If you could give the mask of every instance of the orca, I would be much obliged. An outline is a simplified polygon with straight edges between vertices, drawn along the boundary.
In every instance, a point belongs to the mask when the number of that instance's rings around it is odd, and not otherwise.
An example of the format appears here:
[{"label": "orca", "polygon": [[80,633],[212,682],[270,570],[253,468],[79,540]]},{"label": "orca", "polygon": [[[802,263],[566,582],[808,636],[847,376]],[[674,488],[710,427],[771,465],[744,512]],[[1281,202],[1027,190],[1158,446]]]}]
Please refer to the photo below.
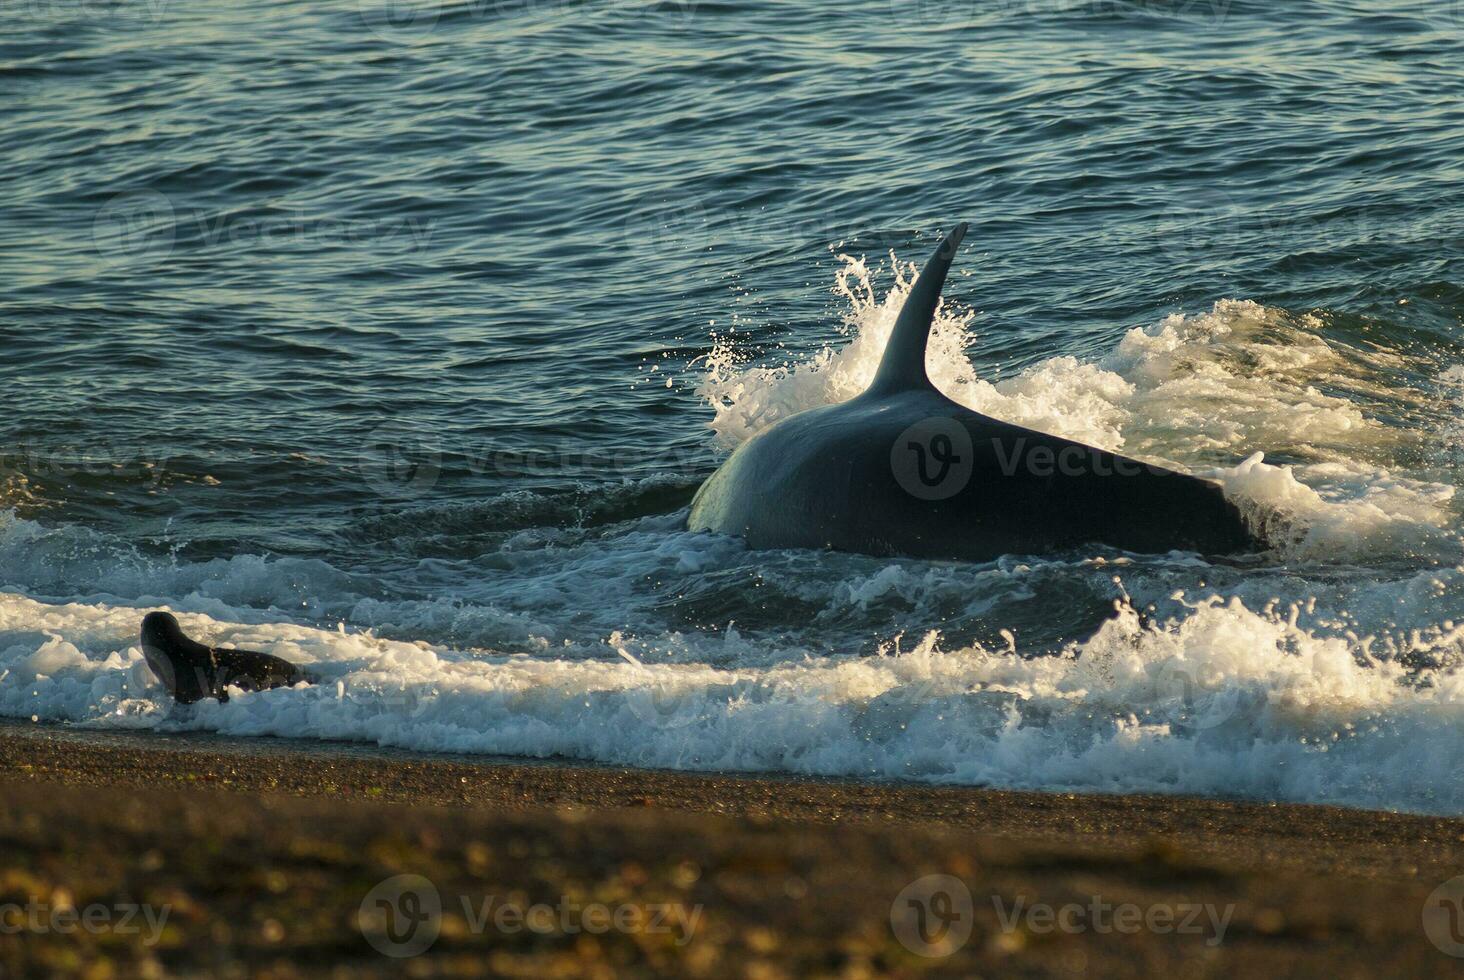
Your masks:
[{"label": "orca", "polygon": [[151,612],[144,617],[141,628],[141,645],[147,664],[176,701],[182,704],[191,704],[205,698],[228,702],[227,688],[231,686],[245,690],[261,690],[313,681],[310,677],[294,665],[278,657],[261,653],[231,649],[208,647],[186,637],[175,617],[165,612]]},{"label": "orca", "polygon": [[1042,554],[1100,545],[1134,553],[1163,553],[1175,550],[1224,555],[1260,550],[1264,545],[1216,483],[982,415],[951,400],[933,387],[925,368],[927,342],[945,279],[968,225],[960,224],[944,239],[915,282],[894,327],[872,384],[853,400],[807,410],[782,419],[740,445],[698,490],[689,509],[688,529],[740,537],[753,549],[827,549],[872,555],[986,562],[1006,554]]}]

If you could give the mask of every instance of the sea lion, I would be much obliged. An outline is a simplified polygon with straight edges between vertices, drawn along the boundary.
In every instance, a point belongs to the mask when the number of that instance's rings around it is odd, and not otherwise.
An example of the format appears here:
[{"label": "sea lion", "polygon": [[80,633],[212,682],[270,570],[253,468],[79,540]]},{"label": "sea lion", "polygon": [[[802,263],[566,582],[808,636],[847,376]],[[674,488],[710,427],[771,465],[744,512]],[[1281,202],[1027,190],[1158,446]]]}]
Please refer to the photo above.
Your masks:
[{"label": "sea lion", "polygon": [[188,638],[173,615],[165,612],[151,612],[144,617],[141,628],[141,644],[147,664],[177,702],[187,705],[206,698],[228,701],[227,688],[231,686],[245,690],[261,690],[313,681],[306,673],[287,661],[271,655],[255,652],[206,646]]}]

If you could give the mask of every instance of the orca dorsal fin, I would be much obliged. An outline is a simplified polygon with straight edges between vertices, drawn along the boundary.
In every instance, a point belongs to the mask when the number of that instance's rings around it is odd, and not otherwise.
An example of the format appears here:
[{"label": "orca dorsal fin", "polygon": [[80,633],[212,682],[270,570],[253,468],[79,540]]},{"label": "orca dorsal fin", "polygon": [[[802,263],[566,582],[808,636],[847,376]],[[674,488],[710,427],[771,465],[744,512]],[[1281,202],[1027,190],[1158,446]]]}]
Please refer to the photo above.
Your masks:
[{"label": "orca dorsal fin", "polygon": [[895,324],[869,393],[886,394],[923,387],[932,387],[925,369],[926,349],[934,315],[951,263],[969,225],[963,222],[956,225],[928,261],[913,286]]}]

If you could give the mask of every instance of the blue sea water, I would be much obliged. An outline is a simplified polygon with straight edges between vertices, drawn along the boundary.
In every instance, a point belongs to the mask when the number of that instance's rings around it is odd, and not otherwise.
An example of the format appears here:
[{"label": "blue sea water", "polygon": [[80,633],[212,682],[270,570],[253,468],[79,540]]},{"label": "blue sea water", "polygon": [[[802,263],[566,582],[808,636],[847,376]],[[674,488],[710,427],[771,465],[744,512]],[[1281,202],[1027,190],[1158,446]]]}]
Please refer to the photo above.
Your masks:
[{"label": "blue sea water", "polygon": [[[398,3],[33,0],[8,14],[0,65],[0,715],[93,726],[195,728],[684,768],[744,769],[1111,792],[1187,792],[1464,813],[1464,561],[1456,491],[1464,461],[1464,10],[1457,3],[1210,0],[854,0],[547,0]],[[968,566],[800,552],[760,553],[682,529],[689,497],[731,447],[788,412],[850,396],[868,379],[915,263],[956,220],[971,221],[932,350],[932,372],[947,393],[985,412],[1212,476],[1267,529],[1274,549],[1251,564],[1083,550]],[[145,671],[135,637],[141,610],[167,607],[201,636],[307,661],[327,683],[175,711]]]}]

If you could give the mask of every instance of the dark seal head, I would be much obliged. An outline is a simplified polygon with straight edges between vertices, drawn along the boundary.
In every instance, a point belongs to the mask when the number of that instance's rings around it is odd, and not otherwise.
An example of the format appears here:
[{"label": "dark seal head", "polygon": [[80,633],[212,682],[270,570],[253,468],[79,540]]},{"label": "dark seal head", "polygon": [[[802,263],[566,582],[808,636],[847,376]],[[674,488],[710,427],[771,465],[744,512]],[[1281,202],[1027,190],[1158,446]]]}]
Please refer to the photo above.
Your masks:
[{"label": "dark seal head", "polygon": [[165,612],[151,612],[144,617],[141,627],[141,646],[149,667],[176,701],[187,705],[206,698],[228,701],[227,688],[231,686],[245,690],[261,690],[294,684],[310,679],[292,663],[271,655],[248,651],[209,647],[188,638],[174,616]]},{"label": "dark seal head", "polygon": [[963,223],[949,234],[922,271],[898,317],[874,381],[865,392],[845,403],[808,410],[781,420],[741,445],[697,492],[689,511],[688,528],[743,537],[752,548],[823,548],[885,556],[987,561],[1005,554],[1038,554],[1097,544],[1138,552],[1188,550],[1217,555],[1253,550],[1261,545],[1217,484],[979,414],[947,398],[932,385],[925,370],[927,342],[942,287],[966,228]]},{"label": "dark seal head", "polygon": [[189,642],[176,618],[170,613],[158,611],[144,616],[141,627],[141,636],[145,651],[149,643],[156,644],[178,642]]}]

